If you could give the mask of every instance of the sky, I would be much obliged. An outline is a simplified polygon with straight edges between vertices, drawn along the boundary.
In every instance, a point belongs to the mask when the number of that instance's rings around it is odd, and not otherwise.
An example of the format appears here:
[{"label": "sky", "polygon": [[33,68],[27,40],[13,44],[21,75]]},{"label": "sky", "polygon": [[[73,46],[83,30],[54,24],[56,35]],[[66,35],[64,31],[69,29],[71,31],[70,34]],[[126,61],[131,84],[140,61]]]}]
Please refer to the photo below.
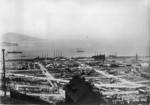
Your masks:
[{"label": "sky", "polygon": [[118,52],[124,54],[133,54],[137,52],[142,53],[140,54],[145,54],[148,49],[150,32],[149,21],[150,17],[149,16],[149,0],[0,0],[0,35],[11,32],[23,34],[49,40],[67,42],[68,40],[68,43],[72,42],[81,43],[78,41],[83,41],[89,44],[84,46],[91,46],[98,47],[95,49],[110,49],[106,51]]}]

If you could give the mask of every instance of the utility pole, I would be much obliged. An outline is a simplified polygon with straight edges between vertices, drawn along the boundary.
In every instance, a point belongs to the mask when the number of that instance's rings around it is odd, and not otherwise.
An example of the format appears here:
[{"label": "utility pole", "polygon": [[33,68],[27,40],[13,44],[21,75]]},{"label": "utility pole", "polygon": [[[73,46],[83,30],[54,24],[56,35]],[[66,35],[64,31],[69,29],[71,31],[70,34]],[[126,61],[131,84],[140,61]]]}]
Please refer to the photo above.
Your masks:
[{"label": "utility pole", "polygon": [[6,97],[6,84],[5,71],[5,49],[2,49],[3,55],[3,73],[4,77],[3,75],[4,88],[4,97]]}]

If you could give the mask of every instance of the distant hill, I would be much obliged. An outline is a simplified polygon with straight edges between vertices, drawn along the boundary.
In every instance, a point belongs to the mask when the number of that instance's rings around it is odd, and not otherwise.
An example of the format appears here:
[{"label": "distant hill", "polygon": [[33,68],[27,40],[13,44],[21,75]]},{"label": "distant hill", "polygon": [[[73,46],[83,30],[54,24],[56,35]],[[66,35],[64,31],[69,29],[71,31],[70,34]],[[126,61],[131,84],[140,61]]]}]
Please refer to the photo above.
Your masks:
[{"label": "distant hill", "polygon": [[15,42],[15,43],[19,42],[32,41],[36,41],[34,42],[38,41],[42,41],[43,40],[35,37],[33,37],[26,35],[15,33],[7,33],[3,35],[2,38],[2,42]]}]

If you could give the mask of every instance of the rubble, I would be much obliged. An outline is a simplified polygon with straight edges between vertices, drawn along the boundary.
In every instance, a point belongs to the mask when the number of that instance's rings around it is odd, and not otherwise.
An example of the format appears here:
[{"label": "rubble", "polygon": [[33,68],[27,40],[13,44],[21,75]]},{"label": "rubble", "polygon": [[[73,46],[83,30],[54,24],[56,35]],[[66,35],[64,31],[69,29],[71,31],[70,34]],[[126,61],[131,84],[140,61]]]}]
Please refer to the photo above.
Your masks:
[{"label": "rubble", "polygon": [[[69,96],[74,103],[78,102],[88,92],[90,88],[90,94],[98,94],[105,95],[104,100],[107,103],[108,100],[114,103],[117,101],[121,103],[130,102],[138,102],[141,100],[146,102],[146,96],[148,93],[150,84],[149,79],[148,72],[143,70],[142,66],[140,66],[139,62],[137,63],[130,57],[125,58],[121,57],[106,57],[104,62],[99,59],[88,58],[84,57],[85,58],[51,58],[46,60],[38,58],[39,59],[35,59],[28,61],[27,60],[22,62],[16,61],[8,61],[7,70],[7,76],[11,82],[9,83],[10,87],[15,89],[20,92],[31,95],[41,95],[42,99],[47,100],[54,102],[61,102],[68,99]],[[92,92],[94,89],[97,93]],[[81,90],[80,91],[76,93],[77,90]],[[77,85],[73,86],[72,83]],[[70,86],[72,90],[70,92]],[[88,98],[84,98],[85,101]],[[99,103],[101,102],[96,101]],[[114,97],[115,94],[115,99]]]}]

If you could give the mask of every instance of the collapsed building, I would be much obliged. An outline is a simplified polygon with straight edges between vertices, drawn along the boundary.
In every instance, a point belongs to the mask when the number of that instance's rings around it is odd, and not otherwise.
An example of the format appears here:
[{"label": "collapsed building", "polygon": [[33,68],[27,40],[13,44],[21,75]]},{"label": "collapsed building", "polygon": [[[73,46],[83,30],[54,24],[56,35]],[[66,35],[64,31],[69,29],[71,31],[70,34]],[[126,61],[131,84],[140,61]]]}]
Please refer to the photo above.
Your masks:
[{"label": "collapsed building", "polygon": [[93,85],[86,81],[85,82],[85,78],[78,75],[75,75],[65,87],[64,86],[66,101],[65,99],[65,104],[71,104],[80,105],[78,104],[85,105],[83,104],[90,105],[98,105],[102,103],[103,101],[103,97],[102,93],[100,93],[98,89]]}]

